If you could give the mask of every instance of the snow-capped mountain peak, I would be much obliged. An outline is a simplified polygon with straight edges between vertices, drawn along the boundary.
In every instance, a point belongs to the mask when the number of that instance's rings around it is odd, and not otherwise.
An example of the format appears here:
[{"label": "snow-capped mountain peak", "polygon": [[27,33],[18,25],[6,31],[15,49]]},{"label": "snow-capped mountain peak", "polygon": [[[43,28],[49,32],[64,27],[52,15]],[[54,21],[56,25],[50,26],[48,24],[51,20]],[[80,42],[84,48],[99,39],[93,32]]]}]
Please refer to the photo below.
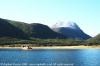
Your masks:
[{"label": "snow-capped mountain peak", "polygon": [[52,30],[65,36],[71,38],[77,38],[82,39],[86,39],[90,38],[90,36],[83,32],[78,25],[74,22],[68,21],[70,22],[59,22],[54,25],[53,24]]},{"label": "snow-capped mountain peak", "polygon": [[74,22],[70,21],[66,22],[59,22],[52,26],[55,28],[62,27],[66,27],[74,29],[80,29],[78,25]]}]

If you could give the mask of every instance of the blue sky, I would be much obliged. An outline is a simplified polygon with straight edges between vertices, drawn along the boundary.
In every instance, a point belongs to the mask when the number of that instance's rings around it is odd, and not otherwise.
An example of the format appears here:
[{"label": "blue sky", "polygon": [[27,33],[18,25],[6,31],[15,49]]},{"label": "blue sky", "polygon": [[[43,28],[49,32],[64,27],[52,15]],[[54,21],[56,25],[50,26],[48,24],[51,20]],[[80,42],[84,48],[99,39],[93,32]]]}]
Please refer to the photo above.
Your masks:
[{"label": "blue sky", "polygon": [[84,32],[92,36],[94,36],[98,34],[99,32],[100,34],[100,0],[0,0],[0,18],[10,19],[13,20],[20,21],[28,23],[40,23],[45,24],[51,26],[57,22],[63,21],[65,22],[69,21],[73,21],[77,23]]}]

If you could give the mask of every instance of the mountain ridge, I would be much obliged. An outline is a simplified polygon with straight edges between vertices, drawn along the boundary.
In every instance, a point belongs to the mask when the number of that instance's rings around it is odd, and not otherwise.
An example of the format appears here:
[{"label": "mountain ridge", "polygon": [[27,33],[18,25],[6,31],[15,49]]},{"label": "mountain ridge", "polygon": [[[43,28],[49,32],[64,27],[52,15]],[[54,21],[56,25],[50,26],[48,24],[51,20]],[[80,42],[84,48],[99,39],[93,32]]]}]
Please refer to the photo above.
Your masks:
[{"label": "mountain ridge", "polygon": [[[62,27],[58,30],[65,31],[64,33],[66,33],[66,28],[67,28],[68,32],[67,30],[67,35],[64,34],[60,32],[58,32],[51,28],[46,25],[38,23],[32,23],[30,24],[22,22],[9,20],[8,19],[4,19],[0,18],[0,29],[1,27],[0,32],[0,36],[8,37],[21,38],[21,39],[28,38],[32,38],[30,37],[35,38],[80,38],[81,37],[83,39],[87,39],[91,37],[89,36],[88,35],[84,33],[85,36],[87,36],[87,37],[81,36],[77,35],[79,36],[75,36],[76,34],[77,33],[78,34],[83,32],[80,28],[76,23],[71,23],[69,27],[67,27]],[[70,36],[70,33],[74,33],[72,34]],[[70,28],[71,25],[72,28]],[[75,32],[75,35],[74,34]]]},{"label": "mountain ridge", "polygon": [[[25,38],[31,38],[29,37],[36,38],[64,38],[64,36],[60,34],[55,32],[52,30],[46,25],[41,24],[37,23],[36,25],[36,23],[28,24],[23,22],[19,22],[10,20],[0,18],[0,23],[2,26],[1,27],[2,29],[0,30],[4,30],[6,31],[0,31],[0,36],[1,35],[5,37],[7,36],[10,37],[16,36],[14,38],[16,37],[17,39],[17,37],[20,38],[24,39],[23,38],[27,37]],[[8,29],[11,29],[9,28],[13,28],[13,29],[14,30],[6,30]],[[2,32],[5,33],[7,34],[2,35],[4,34],[1,34]],[[9,25],[14,26],[14,29],[13,27],[10,27],[11,26]],[[8,26],[7,29],[6,27],[7,25]],[[23,37],[21,36],[26,36],[24,37],[22,38]],[[18,31],[19,33],[20,34],[17,33]],[[6,28],[6,29],[4,29],[5,27]],[[17,32],[15,31],[18,30]],[[11,35],[6,35],[9,34]],[[13,33],[15,34],[12,34]]]}]

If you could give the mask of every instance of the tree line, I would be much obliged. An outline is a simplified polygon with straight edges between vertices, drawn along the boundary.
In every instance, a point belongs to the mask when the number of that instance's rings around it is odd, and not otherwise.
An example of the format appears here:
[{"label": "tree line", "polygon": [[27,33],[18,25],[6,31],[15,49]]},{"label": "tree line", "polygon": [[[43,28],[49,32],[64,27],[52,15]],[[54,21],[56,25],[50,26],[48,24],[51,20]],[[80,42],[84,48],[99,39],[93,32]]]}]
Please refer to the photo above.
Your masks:
[{"label": "tree line", "polygon": [[71,39],[57,39],[59,38],[53,39],[45,39],[33,38],[29,40],[13,39],[8,39],[10,38],[6,39],[0,39],[0,45],[2,46],[6,45],[11,46],[20,46],[25,45],[38,46],[76,46],[83,45],[88,46],[95,45],[99,45],[100,43],[100,41],[98,40],[88,39],[88,40],[74,39],[69,38]]}]

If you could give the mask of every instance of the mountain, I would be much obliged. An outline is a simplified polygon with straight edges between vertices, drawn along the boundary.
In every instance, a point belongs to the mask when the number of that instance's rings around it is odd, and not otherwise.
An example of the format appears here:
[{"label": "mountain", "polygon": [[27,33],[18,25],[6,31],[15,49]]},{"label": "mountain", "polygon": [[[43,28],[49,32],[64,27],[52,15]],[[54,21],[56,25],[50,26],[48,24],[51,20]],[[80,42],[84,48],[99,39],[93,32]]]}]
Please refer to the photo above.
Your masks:
[{"label": "mountain", "polygon": [[86,39],[90,38],[90,36],[84,33],[76,23],[72,22],[67,23],[61,22],[57,23],[51,28],[50,28],[46,25],[45,25],[38,23],[27,24],[27,23],[16,21],[5,19],[0,18],[0,38],[6,38],[4,37],[11,38],[17,38],[22,39],[37,38],[75,38]]},{"label": "mountain", "polygon": [[30,24],[31,30],[31,36],[34,37],[39,38],[37,37],[42,38],[65,38],[63,35],[55,32],[46,25],[41,24],[37,23],[32,23],[34,24]]},{"label": "mountain", "polygon": [[3,37],[9,37],[23,39],[27,39],[32,37],[33,38],[64,38],[64,36],[60,34],[55,32],[48,27],[48,26],[41,24],[37,23],[29,24],[22,22],[9,20],[0,18],[0,38]]},{"label": "mountain", "polygon": [[66,22],[68,23],[62,22],[58,22],[60,23],[55,23],[57,24],[53,25],[52,30],[58,33],[60,33],[69,38],[75,38],[82,39],[86,39],[91,38],[91,37],[82,31],[78,25],[74,22]]},{"label": "mountain", "polygon": [[100,34],[96,35],[96,36],[91,38],[87,40],[87,43],[97,45],[95,44],[100,44]]},{"label": "mountain", "polygon": [[27,38],[27,34],[26,34],[20,29],[9,23],[8,20],[2,19],[0,17],[0,37],[7,37],[20,38]]}]

